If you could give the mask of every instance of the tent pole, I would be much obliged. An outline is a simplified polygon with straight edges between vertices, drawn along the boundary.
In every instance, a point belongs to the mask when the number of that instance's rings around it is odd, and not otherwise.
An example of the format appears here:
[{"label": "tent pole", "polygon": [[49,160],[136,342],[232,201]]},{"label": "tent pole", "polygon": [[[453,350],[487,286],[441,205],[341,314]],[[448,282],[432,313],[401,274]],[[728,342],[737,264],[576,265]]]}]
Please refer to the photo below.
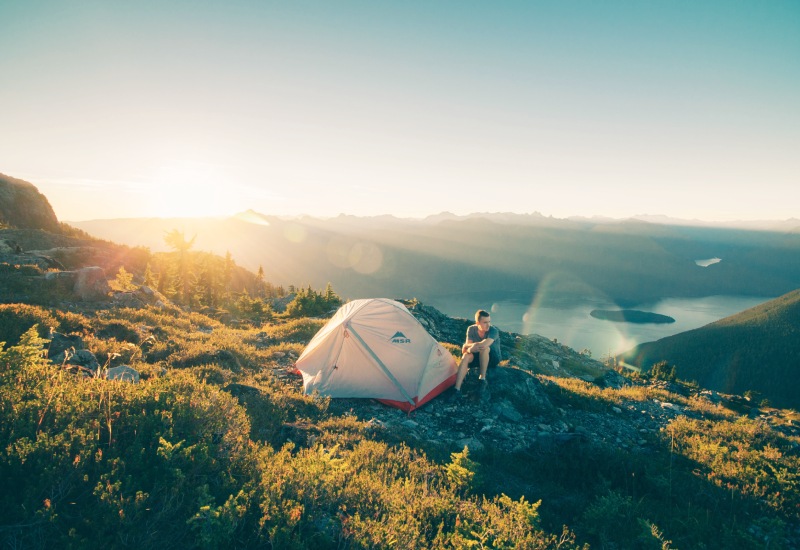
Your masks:
[{"label": "tent pole", "polygon": [[417,405],[402,386],[392,374],[386,366],[356,331],[348,324],[347,329],[353,334],[363,347],[370,355],[387,376],[403,394],[408,402],[413,406]]}]

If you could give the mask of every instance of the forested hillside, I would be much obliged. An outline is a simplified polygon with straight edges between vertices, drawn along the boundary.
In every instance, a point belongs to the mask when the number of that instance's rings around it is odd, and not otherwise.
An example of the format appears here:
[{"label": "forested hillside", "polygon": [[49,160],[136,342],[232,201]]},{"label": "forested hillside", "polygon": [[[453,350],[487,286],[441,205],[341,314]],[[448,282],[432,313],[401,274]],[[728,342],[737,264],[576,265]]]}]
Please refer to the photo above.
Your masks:
[{"label": "forested hillside", "polygon": [[[800,233],[669,226],[637,221],[603,222],[559,220],[540,216],[443,218],[406,220],[389,217],[359,218],[344,216],[326,220],[310,218],[284,219],[251,212],[236,218],[195,220],[128,219],[79,222],[75,225],[97,236],[128,244],[163,249],[163,234],[177,227],[189,237],[197,235],[196,248],[222,254],[227,251],[252,271],[263,265],[266,280],[286,286],[299,281],[319,288],[330,281],[344,296],[355,298],[385,295],[414,296],[427,301],[439,296],[469,293],[529,301],[541,287],[552,300],[597,298],[617,302],[621,307],[670,297],[692,297],[714,295],[779,296],[794,289],[800,277]],[[694,261],[717,257],[723,261],[707,267],[699,267]]]},{"label": "forested hillside", "polygon": [[752,392],[778,406],[800,408],[800,290],[796,290],[776,299],[700,328],[640,345],[621,356],[624,361],[645,369],[661,361],[666,361],[675,366],[678,378],[697,381],[701,386],[729,393]]}]

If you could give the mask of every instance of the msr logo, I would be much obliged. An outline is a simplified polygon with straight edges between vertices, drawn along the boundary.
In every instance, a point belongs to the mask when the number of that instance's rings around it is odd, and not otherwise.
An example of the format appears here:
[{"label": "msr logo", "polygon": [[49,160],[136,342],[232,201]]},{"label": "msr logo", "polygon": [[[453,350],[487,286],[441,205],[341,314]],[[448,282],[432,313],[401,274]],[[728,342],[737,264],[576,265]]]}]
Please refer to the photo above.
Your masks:
[{"label": "msr logo", "polygon": [[391,341],[393,343],[402,344],[406,344],[411,342],[410,339],[405,336],[402,332],[398,331],[392,336]]}]

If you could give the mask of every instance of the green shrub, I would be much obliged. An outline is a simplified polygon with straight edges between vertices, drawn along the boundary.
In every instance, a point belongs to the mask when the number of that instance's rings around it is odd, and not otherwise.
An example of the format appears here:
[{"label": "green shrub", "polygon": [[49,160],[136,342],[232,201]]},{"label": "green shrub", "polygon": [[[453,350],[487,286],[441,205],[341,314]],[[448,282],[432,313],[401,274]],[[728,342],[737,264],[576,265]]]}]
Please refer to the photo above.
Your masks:
[{"label": "green shrub", "polygon": [[281,323],[269,324],[262,327],[262,331],[266,333],[267,337],[274,340],[278,340],[283,342],[307,344],[320,329],[325,325],[326,321],[319,319],[311,319],[303,318],[301,319],[294,319]]},{"label": "green shrub", "polygon": [[117,546],[121,540],[140,549],[199,545],[208,534],[199,526],[206,511],[215,510],[220,520],[214,537],[228,539],[239,524],[246,495],[239,480],[249,472],[249,425],[243,409],[226,393],[182,373],[145,383],[132,384],[76,377],[40,358],[42,341],[30,330],[16,346],[0,352],[0,361],[7,366],[0,376],[0,407],[5,415],[0,435],[8,443],[0,452],[0,476],[7,482],[0,500],[0,509],[6,525],[21,527],[7,529],[2,534],[5,545],[12,543],[45,547],[83,546],[88,547]]},{"label": "green shrub", "polygon": [[54,315],[42,307],[24,304],[0,304],[0,342],[4,342],[9,346],[18,344],[22,335],[29,330],[32,326],[37,325],[38,335],[42,338],[48,337],[51,328],[55,329],[59,327],[59,322]]},{"label": "green shrub", "polygon": [[96,337],[105,339],[112,338],[121,341],[127,342],[138,345],[141,341],[141,336],[135,325],[131,322],[126,320],[99,320],[96,324]]}]

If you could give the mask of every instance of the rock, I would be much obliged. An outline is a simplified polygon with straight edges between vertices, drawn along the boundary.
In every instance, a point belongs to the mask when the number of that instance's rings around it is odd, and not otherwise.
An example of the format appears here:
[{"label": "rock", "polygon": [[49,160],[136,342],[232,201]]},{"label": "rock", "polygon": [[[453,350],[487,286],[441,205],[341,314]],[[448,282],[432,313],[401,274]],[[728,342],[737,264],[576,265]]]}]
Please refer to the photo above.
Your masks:
[{"label": "rock", "polygon": [[76,277],[75,284],[73,288],[73,293],[80,299],[86,301],[95,301],[107,298],[110,289],[103,269],[99,267],[87,267],[76,271]]},{"label": "rock", "polygon": [[456,442],[456,445],[459,450],[463,450],[464,447],[466,447],[472,452],[479,452],[485,449],[485,445],[481,441],[473,437],[461,439]]},{"label": "rock", "polygon": [[599,386],[616,389],[620,389],[624,386],[630,386],[630,380],[626,378],[619,373],[613,370],[608,370],[603,376],[596,380],[596,382]]},{"label": "rock", "polygon": [[612,411],[617,414],[621,414],[622,412],[622,410],[618,407],[614,406],[613,408],[612,406]]},{"label": "rock", "polygon": [[722,399],[718,392],[710,390],[704,390],[699,394],[706,398],[713,403],[719,403]]},{"label": "rock", "polygon": [[71,349],[75,350],[84,349],[84,343],[82,338],[77,335],[72,335],[68,336],[57,332],[51,332],[50,337],[51,341],[48,350],[47,357],[55,363],[62,363],[64,360],[64,351]]},{"label": "rock", "polygon": [[49,271],[44,276],[45,280],[52,283],[65,292],[71,292],[74,287],[77,276],[76,272],[72,271]]},{"label": "rock", "polygon": [[76,271],[66,271],[50,272],[44,275],[44,279],[56,285],[65,292],[70,292],[78,299],[84,301],[94,301],[106,299],[110,290],[108,283],[105,277],[105,271],[99,267],[87,267]]},{"label": "rock", "polygon": [[169,302],[168,298],[156,290],[144,285],[135,291],[138,298],[146,304],[155,306],[164,309]]},{"label": "rock", "polygon": [[108,369],[105,377],[110,380],[115,380],[138,383],[140,379],[140,375],[138,371],[126,365],[122,365]]},{"label": "rock", "polygon": [[523,415],[518,411],[514,407],[507,399],[503,399],[493,407],[493,411],[502,418],[510,422],[515,423],[521,422],[523,419]]},{"label": "rock", "polygon": [[100,365],[93,353],[85,349],[78,350],[66,359],[66,365],[72,365],[77,366],[86,371],[96,372],[100,367]]}]

